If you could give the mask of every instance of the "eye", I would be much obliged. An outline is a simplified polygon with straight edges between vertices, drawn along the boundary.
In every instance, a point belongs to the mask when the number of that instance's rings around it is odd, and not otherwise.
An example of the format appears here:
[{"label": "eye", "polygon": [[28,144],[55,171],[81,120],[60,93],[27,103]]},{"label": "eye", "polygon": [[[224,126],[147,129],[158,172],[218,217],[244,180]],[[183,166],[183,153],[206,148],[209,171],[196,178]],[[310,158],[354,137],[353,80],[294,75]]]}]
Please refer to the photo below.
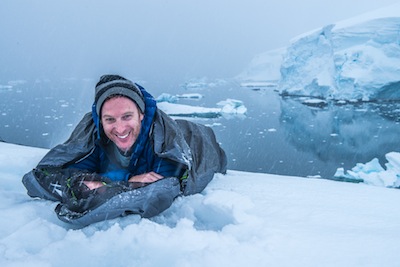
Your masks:
[{"label": "eye", "polygon": [[104,119],[106,123],[110,124],[111,123],[115,122],[115,119],[113,118],[108,117]]},{"label": "eye", "polygon": [[132,118],[132,114],[127,114],[123,116],[122,119],[125,120],[130,120]]}]

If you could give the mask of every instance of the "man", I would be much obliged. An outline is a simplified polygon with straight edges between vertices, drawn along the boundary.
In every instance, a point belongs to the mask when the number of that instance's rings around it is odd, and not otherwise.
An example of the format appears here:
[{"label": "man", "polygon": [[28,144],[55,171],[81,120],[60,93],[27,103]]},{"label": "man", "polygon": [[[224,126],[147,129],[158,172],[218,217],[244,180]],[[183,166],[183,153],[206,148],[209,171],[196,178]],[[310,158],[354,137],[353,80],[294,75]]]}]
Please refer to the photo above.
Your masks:
[{"label": "man", "polygon": [[85,225],[98,221],[132,213],[148,218],[158,214],[170,206],[177,196],[201,192],[211,180],[215,172],[226,173],[226,154],[216,141],[213,131],[208,127],[183,120],[174,120],[157,108],[156,101],[144,88],[118,75],[104,75],[96,85],[94,102],[91,113],[86,114],[66,142],[51,149],[39,163],[37,167],[23,177],[23,182],[31,197],[37,197],[61,202],[55,210],[61,220],[80,225]]}]

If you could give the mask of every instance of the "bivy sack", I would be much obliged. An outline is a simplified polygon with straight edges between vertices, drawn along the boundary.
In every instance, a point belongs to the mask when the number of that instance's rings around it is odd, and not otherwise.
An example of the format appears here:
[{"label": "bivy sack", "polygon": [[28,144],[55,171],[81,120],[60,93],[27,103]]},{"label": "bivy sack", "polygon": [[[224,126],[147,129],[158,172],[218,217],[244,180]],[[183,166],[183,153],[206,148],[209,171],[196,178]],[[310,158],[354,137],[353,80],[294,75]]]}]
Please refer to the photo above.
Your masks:
[{"label": "bivy sack", "polygon": [[[55,211],[59,219],[63,221],[76,226],[83,227],[98,222],[128,215],[135,214],[139,215],[144,218],[152,217],[162,212],[171,206],[174,199],[181,195],[179,179],[174,177],[164,178],[152,183],[113,182],[105,185],[94,190],[82,190],[82,187],[74,191],[74,187],[80,187],[83,185],[73,185],[66,193],[63,197],[63,201],[55,207]],[[76,196],[75,191],[80,193]]]}]

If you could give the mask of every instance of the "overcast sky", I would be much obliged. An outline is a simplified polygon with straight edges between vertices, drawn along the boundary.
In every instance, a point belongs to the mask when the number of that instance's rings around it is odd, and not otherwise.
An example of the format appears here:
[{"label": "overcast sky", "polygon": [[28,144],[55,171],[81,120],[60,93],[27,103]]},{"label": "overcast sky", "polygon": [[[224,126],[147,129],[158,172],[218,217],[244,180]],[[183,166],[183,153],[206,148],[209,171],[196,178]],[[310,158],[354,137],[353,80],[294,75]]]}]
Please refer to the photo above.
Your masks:
[{"label": "overcast sky", "polygon": [[398,2],[400,0],[340,0],[332,1],[310,0],[297,1],[291,0],[196,0],[148,0],[35,0],[0,0],[0,59],[2,66],[0,70],[0,80],[61,77],[85,77],[97,79],[97,76],[107,72],[119,73],[144,79],[166,79],[171,76],[180,79],[206,76],[213,78],[222,78],[234,76],[242,71],[254,56],[262,52],[286,46],[293,37],[316,28]]}]

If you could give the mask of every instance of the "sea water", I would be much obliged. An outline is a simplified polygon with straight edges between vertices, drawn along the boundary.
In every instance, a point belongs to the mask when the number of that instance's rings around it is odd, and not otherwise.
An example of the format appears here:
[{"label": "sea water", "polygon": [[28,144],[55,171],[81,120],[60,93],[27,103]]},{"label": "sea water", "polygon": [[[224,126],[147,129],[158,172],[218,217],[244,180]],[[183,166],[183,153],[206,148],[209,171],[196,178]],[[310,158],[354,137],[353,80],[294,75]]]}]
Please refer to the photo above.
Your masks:
[{"label": "sea water", "polygon": [[[246,88],[233,81],[221,81],[214,83],[189,83],[175,84],[148,82],[141,83],[148,91],[156,97],[162,93],[179,94],[195,93],[204,97],[179,100],[179,104],[216,108],[218,102],[231,98],[242,101],[247,110],[245,115],[226,114],[222,116],[210,118],[184,118],[212,127],[228,158],[228,169],[298,176],[317,176],[330,179],[339,167],[350,169],[357,163],[364,163],[376,158],[385,164],[385,154],[392,151],[400,151],[398,139],[400,132],[399,118],[400,104],[396,102],[374,103],[356,102],[339,104],[334,102],[329,102],[323,106],[314,107],[304,104],[304,98],[281,97],[274,87],[262,88]],[[50,148],[66,140],[83,115],[91,110],[94,94],[95,81],[91,80],[64,79],[55,81],[46,80],[3,82],[0,86],[0,138],[8,142],[46,148]]]}]

